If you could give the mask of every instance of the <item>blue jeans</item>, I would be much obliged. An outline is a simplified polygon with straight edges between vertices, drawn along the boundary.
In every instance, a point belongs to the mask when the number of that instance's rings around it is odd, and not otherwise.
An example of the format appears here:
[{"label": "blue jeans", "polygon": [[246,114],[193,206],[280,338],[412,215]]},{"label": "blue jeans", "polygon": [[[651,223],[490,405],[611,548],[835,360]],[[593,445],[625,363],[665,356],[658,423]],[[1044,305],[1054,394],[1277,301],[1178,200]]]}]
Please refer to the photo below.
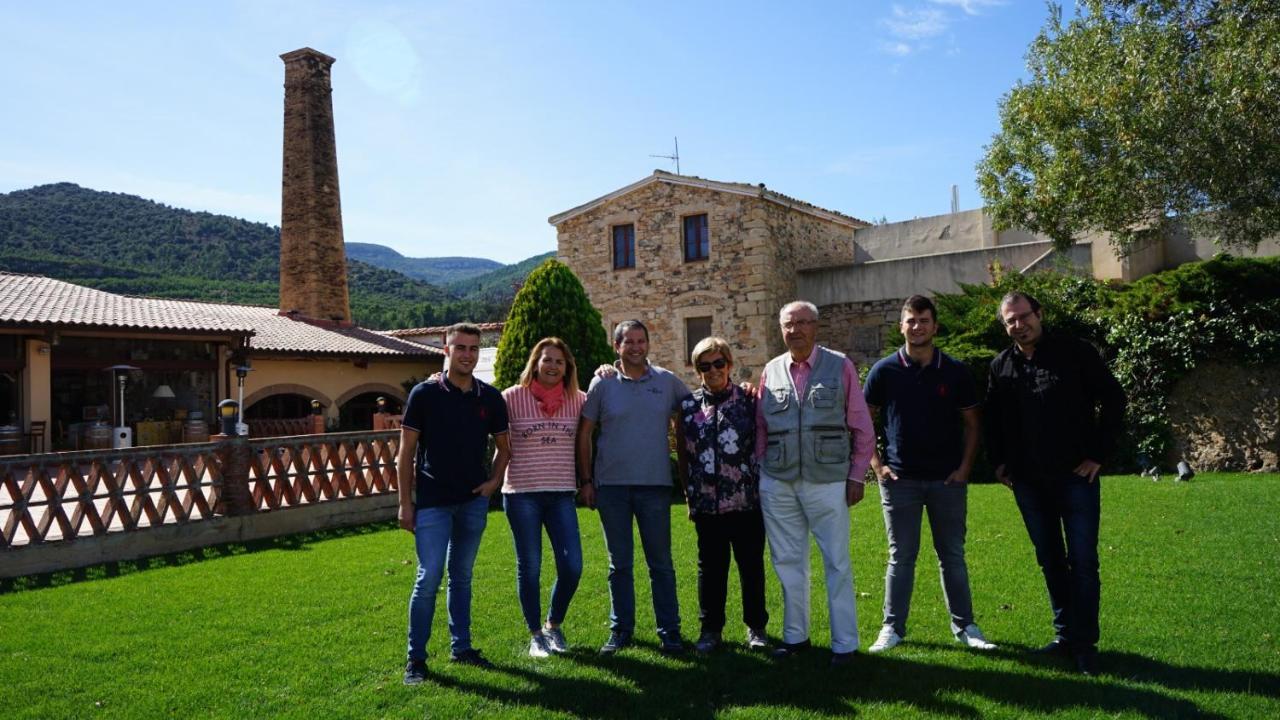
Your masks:
[{"label": "blue jeans", "polygon": [[674,569],[672,560],[670,523],[672,490],[669,485],[657,486],[601,486],[597,488],[596,503],[604,533],[609,559],[608,579],[611,603],[611,630],[633,634],[635,623],[635,606],[633,568],[634,545],[632,523],[635,518],[649,571],[652,599],[658,633],[663,637],[679,637],[680,621]]},{"label": "blue jeans", "polygon": [[556,565],[557,577],[552,589],[547,621],[556,626],[564,621],[571,600],[578,586],[583,567],[582,550],[575,503],[575,492],[530,492],[503,494],[504,507],[511,529],[515,548],[517,591],[526,624],[531,633],[540,631],[542,623],[540,601],[540,574],[542,559],[542,529],[544,525],[551,544]]},{"label": "blue jeans", "polygon": [[1015,482],[1013,490],[1047,586],[1057,638],[1068,644],[1075,652],[1087,652],[1095,648],[1099,635],[1099,610],[1100,590],[1098,544],[1100,513],[1100,480],[1089,483],[1082,478],[1069,473],[1040,483]]},{"label": "blue jeans", "polygon": [[455,505],[419,509],[416,513],[414,535],[419,566],[409,605],[408,659],[424,661],[434,615],[436,597],[446,566],[448,570],[447,601],[452,654],[457,654],[471,648],[470,624],[472,571],[487,519],[488,498],[478,495],[475,499]]},{"label": "blue jeans", "polygon": [[943,595],[951,620],[951,630],[955,634],[974,622],[971,596],[964,548],[966,534],[967,484],[945,484],[941,479],[924,481],[901,479],[881,482],[881,501],[889,544],[889,558],[885,580],[884,625],[893,627],[899,635],[905,637],[920,541],[922,517],[927,511],[935,551],[939,561]]}]

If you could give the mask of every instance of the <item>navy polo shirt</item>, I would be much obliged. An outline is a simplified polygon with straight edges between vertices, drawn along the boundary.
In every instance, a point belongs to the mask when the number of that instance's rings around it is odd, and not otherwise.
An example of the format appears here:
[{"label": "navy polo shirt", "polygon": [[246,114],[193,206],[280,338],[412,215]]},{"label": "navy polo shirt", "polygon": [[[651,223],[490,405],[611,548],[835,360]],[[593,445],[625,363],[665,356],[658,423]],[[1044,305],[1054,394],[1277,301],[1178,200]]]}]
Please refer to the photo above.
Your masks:
[{"label": "navy polo shirt", "polygon": [[877,362],[870,371],[863,386],[866,403],[880,408],[886,440],[885,462],[899,477],[916,480],[944,480],[963,460],[963,425],[960,411],[978,406],[974,380],[966,367],[935,348],[933,360],[924,366],[917,365],[902,348]]},{"label": "navy polo shirt", "polygon": [[501,395],[495,388],[473,377],[471,389],[465,392],[448,382],[445,375],[438,380],[421,382],[409,393],[401,425],[419,432],[416,454],[416,486],[415,505],[417,509],[458,504],[475,498],[474,489],[488,480],[484,465],[488,448],[488,436],[508,432],[508,418],[506,405]]}]

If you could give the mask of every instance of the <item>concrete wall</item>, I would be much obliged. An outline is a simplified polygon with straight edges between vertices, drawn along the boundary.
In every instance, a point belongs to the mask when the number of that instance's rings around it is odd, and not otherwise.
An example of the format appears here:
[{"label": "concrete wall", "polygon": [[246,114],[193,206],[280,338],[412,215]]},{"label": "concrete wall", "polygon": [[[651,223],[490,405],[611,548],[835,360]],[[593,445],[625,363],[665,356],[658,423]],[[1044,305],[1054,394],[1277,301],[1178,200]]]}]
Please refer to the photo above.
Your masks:
[{"label": "concrete wall", "polygon": [[932,254],[976,249],[995,245],[995,234],[988,219],[980,208],[957,213],[860,228],[854,234],[854,241],[857,247],[855,262],[869,262]]},{"label": "concrete wall", "polygon": [[[1211,259],[1220,251],[1209,236],[1195,236],[1185,228],[1180,227],[1173,231],[1164,243],[1164,269],[1172,268],[1185,263]],[[1267,257],[1280,255],[1280,238],[1273,238],[1261,242],[1255,250],[1249,251],[1233,250],[1231,254],[1241,257]]]},{"label": "concrete wall", "polygon": [[[958,292],[960,283],[980,283],[990,281],[990,265],[997,261],[1006,268],[1021,270],[1039,259],[1042,263],[1053,247],[1048,241],[1015,245],[809,270],[799,272],[798,289],[800,296],[820,306],[904,298],[916,293],[929,294]],[[1089,267],[1089,246],[1076,245],[1064,257],[1066,262],[1078,267]]]}]

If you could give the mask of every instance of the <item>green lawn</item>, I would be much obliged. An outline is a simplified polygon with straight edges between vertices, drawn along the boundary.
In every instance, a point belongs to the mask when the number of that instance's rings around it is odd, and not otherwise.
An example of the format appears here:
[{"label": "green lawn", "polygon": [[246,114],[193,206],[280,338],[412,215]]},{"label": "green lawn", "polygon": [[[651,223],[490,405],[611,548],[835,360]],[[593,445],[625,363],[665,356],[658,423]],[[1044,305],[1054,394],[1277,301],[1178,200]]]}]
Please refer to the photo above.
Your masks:
[{"label": "green lawn", "polygon": [[[979,623],[1001,650],[987,655],[963,650],[950,639],[931,550],[921,555],[909,641],[885,656],[862,656],[850,667],[829,669],[825,649],[780,666],[735,644],[708,658],[667,658],[657,654],[645,573],[638,570],[638,646],[605,661],[594,653],[609,631],[603,543],[597,518],[582,511],[587,570],[565,627],[574,653],[539,661],[530,659],[515,594],[511,540],[504,516],[492,513],[475,575],[474,641],[499,667],[493,672],[449,665],[442,592],[431,644],[431,680],[415,689],[402,686],[406,605],[415,567],[409,535],[384,526],[300,537],[7,583],[0,594],[0,718],[225,717],[749,717],[754,718],[851,716],[1280,717],[1280,476],[1202,475],[1187,485],[1111,476],[1103,482],[1103,676],[1092,680],[1070,673],[1058,662],[1028,658],[1023,651],[1051,639],[1044,588],[1010,493],[997,485],[971,489],[969,559]],[[864,650],[878,632],[886,544],[875,489],[854,511],[853,548]],[[680,598],[687,635],[697,632],[694,535],[681,507],[673,507]],[[826,646],[825,596],[815,548],[814,643]],[[780,592],[770,576],[771,632],[780,626]],[[741,642],[736,595],[731,594],[729,639]]]}]

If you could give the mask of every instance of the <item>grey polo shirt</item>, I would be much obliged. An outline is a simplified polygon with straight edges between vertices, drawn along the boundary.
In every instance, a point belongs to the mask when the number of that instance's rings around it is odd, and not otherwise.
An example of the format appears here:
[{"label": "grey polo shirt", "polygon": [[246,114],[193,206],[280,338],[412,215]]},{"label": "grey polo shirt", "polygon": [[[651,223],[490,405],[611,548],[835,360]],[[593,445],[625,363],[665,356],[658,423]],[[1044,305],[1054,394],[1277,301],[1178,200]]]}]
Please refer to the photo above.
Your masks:
[{"label": "grey polo shirt", "polygon": [[668,438],[669,419],[689,392],[683,382],[671,372],[651,364],[643,377],[633,380],[621,372],[612,378],[597,377],[592,380],[582,412],[582,416],[600,426],[593,469],[595,485],[638,485],[659,486],[672,484]]}]

